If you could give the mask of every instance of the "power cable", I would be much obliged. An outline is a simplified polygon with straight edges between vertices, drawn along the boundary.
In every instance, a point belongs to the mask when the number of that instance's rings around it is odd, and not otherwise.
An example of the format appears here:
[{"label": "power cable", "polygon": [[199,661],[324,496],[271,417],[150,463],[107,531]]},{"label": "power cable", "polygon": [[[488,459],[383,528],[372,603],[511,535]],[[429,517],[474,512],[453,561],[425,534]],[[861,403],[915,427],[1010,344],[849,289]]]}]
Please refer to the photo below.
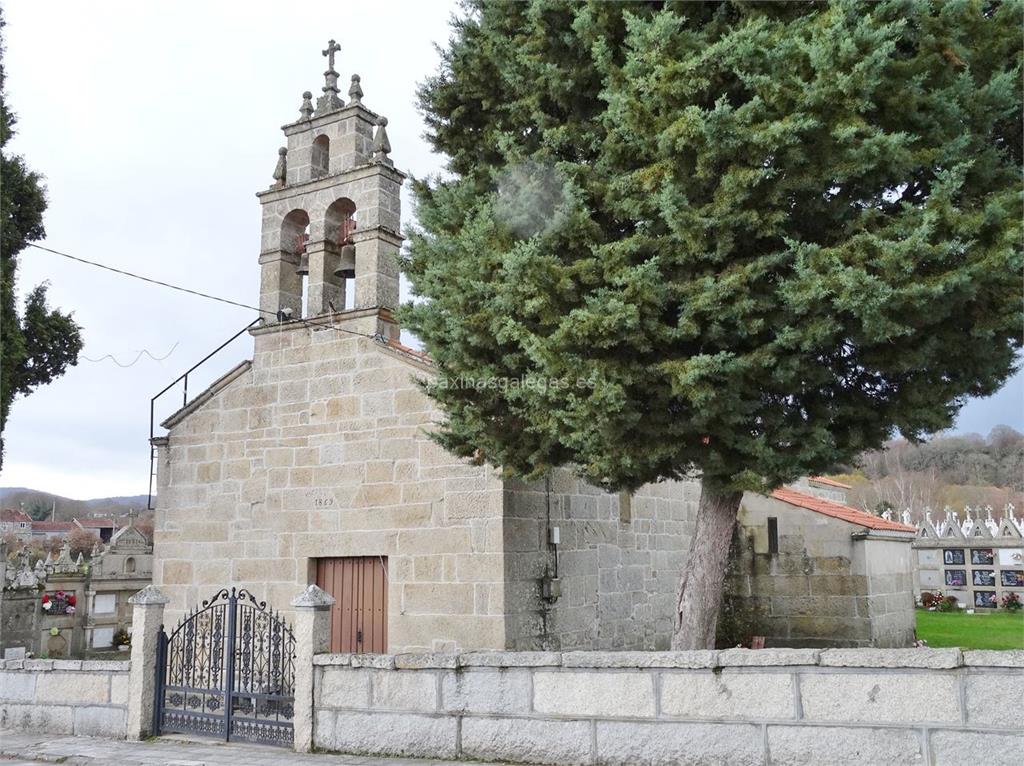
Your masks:
[{"label": "power cable", "polygon": [[155,357],[147,349],[139,350],[136,357],[131,363],[125,364],[120,363],[113,355],[108,353],[98,359],[82,356],[80,358],[86,361],[97,363],[109,359],[115,363],[119,367],[124,368],[128,368],[133,366],[145,355],[154,361],[165,361],[172,353],[180,343],[176,341],[169,351],[163,357]]},{"label": "power cable", "polygon": [[245,304],[182,287],[89,260],[78,257],[33,243],[29,243],[30,247],[47,252],[79,262],[143,281],[212,300],[263,313],[261,309]]},{"label": "power cable", "polygon": [[[257,307],[161,281],[138,274],[79,257],[33,243],[28,243],[30,247],[69,259],[84,264],[174,290],[256,312],[262,315],[277,318],[277,314]],[[377,341],[383,340],[379,335],[373,335],[338,327],[332,323],[317,322],[304,318],[296,318],[305,326],[332,329],[336,331]]]}]

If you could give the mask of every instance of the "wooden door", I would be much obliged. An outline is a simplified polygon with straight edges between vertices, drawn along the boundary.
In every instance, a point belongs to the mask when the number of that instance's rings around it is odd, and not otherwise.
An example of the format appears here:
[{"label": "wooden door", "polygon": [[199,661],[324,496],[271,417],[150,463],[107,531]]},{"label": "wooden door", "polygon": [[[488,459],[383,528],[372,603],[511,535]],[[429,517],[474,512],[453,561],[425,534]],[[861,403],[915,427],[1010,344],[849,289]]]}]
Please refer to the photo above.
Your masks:
[{"label": "wooden door", "polygon": [[387,557],[376,556],[316,559],[316,584],[336,598],[331,613],[331,635],[330,652],[335,653],[387,653]]}]

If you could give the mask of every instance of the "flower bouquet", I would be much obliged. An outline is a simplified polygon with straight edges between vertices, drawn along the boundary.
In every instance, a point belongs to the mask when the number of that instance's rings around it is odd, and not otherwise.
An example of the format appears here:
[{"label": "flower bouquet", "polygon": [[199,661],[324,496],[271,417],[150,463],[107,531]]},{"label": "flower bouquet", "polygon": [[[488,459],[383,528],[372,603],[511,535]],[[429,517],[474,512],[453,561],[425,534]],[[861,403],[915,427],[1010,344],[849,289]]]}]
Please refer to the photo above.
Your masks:
[{"label": "flower bouquet", "polygon": [[41,599],[41,605],[43,610],[50,614],[58,615],[62,614],[71,615],[76,614],[77,598],[74,593],[67,593],[63,591],[58,591],[52,594],[48,594],[44,593]]}]

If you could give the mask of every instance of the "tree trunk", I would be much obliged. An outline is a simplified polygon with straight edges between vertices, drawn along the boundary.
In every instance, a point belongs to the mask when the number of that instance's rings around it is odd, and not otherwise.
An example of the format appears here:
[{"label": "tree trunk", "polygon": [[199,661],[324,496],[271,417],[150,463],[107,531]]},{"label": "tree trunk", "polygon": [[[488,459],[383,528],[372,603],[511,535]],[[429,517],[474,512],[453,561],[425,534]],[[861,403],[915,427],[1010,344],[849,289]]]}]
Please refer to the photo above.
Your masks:
[{"label": "tree trunk", "polygon": [[723,585],[731,539],[743,492],[723,492],[703,483],[697,514],[696,525],[688,558],[681,578],[678,603],[676,631],[672,641],[672,648],[677,650],[710,649],[715,648],[716,630],[721,601]]}]

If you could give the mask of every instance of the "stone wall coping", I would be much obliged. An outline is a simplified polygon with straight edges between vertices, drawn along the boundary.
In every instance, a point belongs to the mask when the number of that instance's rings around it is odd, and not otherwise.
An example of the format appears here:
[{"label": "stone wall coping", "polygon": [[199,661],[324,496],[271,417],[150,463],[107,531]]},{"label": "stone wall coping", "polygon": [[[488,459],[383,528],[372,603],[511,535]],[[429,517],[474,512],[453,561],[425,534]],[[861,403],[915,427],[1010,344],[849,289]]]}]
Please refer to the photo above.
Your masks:
[{"label": "stone wall coping", "polygon": [[395,665],[396,669],[421,669],[436,668],[453,669],[459,667],[459,655],[454,653],[402,653],[394,656]]},{"label": "stone wall coping", "polygon": [[0,670],[11,671],[40,672],[76,672],[91,673],[100,672],[129,673],[131,661],[78,660],[16,659],[18,660],[0,660]]},{"label": "stone wall coping", "polygon": [[963,652],[964,665],[970,667],[1005,667],[1024,668],[1024,650],[971,650]]},{"label": "stone wall coping", "polygon": [[907,649],[826,649],[821,652],[819,665],[829,667],[863,667],[926,668],[935,669],[960,667],[963,663],[963,655],[959,648],[924,649],[909,648]]},{"label": "stone wall coping", "polygon": [[562,662],[562,654],[555,652],[533,651],[475,651],[459,654],[459,667],[539,667],[560,666]]},{"label": "stone wall coping", "polygon": [[[449,669],[482,667],[505,668],[519,667],[608,668],[658,668],[709,669],[735,667],[814,667],[924,669],[948,669],[962,667],[991,667],[1024,668],[1024,650],[997,651],[981,650],[962,652],[959,648],[855,649],[797,649],[773,648],[754,650],[737,648],[728,650],[666,651],[659,652],[611,651],[546,652],[540,651],[471,651],[459,653],[410,653],[394,655],[370,654],[319,654],[314,657],[313,665],[363,667],[383,669]],[[19,663],[23,660],[12,660],[7,663]]]},{"label": "stone wall coping", "polygon": [[395,669],[396,665],[395,656],[383,654],[351,654],[351,667],[363,667],[383,669]]},{"label": "stone wall coping", "polygon": [[821,651],[816,649],[804,649],[770,648],[756,650],[740,648],[735,648],[722,651],[719,655],[719,664],[724,667],[812,665],[819,665]]},{"label": "stone wall coping", "polygon": [[343,654],[319,654],[313,656],[313,666],[351,666],[353,655],[345,653]]},{"label": "stone wall coping", "polygon": [[590,652],[584,651],[563,653],[562,658],[562,666],[576,668],[711,668],[718,667],[719,652],[711,650],[697,650],[695,651],[673,651],[653,652],[631,651],[609,652]]}]

